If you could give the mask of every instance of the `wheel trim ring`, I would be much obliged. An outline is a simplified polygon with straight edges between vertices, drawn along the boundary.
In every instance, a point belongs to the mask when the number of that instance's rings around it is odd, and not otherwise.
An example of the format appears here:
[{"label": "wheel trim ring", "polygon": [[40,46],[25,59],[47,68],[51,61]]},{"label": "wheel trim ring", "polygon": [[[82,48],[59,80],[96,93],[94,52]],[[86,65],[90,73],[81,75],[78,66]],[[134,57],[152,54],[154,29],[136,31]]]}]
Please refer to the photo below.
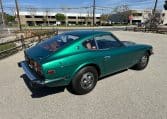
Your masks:
[{"label": "wheel trim ring", "polygon": [[89,72],[88,72],[84,74],[83,74],[81,79],[80,84],[83,89],[91,89],[93,87],[93,83],[95,79],[93,73]]},{"label": "wheel trim ring", "polygon": [[148,57],[146,55],[142,57],[141,59],[141,63],[144,67],[146,65],[148,61]]}]

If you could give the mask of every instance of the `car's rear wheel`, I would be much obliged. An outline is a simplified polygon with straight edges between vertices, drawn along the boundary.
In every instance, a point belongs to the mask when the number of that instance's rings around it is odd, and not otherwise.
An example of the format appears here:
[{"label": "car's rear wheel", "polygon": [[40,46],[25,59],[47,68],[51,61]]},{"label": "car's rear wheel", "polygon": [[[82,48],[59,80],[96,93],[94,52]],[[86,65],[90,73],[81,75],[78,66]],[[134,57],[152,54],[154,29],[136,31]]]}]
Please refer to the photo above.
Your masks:
[{"label": "car's rear wheel", "polygon": [[149,60],[149,53],[145,53],[141,58],[138,63],[134,66],[131,68],[137,70],[142,70],[146,68],[148,64]]},{"label": "car's rear wheel", "polygon": [[98,78],[98,74],[97,70],[93,67],[92,66],[88,66],[83,68],[75,75],[75,76],[71,83],[71,86],[74,93],[80,95],[86,94],[93,90],[96,85]]}]

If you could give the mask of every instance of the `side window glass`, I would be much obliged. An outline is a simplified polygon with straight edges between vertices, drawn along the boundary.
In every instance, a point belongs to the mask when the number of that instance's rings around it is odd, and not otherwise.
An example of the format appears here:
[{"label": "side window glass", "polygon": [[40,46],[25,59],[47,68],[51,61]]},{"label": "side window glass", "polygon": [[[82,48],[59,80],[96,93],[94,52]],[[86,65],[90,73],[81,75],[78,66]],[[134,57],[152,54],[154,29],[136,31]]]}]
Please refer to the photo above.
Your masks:
[{"label": "side window glass", "polygon": [[121,45],[121,43],[115,39],[115,38],[110,35],[101,35],[103,36],[99,36],[95,37],[95,39],[97,43],[99,49],[107,49],[111,48],[120,47]]},{"label": "side window glass", "polygon": [[87,41],[83,42],[83,46],[88,49],[91,50],[96,50],[97,49],[96,45],[95,40],[91,39],[89,40],[85,40]]}]

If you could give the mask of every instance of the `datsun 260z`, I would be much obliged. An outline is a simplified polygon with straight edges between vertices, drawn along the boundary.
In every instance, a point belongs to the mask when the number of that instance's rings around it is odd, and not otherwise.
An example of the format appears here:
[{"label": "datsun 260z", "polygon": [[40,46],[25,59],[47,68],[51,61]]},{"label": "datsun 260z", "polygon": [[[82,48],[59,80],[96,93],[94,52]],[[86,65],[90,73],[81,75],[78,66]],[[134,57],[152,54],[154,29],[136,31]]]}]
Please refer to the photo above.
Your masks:
[{"label": "datsun 260z", "polygon": [[127,69],[132,68],[138,70],[143,70],[147,66],[149,59],[150,55],[153,53],[152,49],[153,49],[151,45],[137,44],[132,42],[122,41],[118,40],[113,34],[109,32],[90,30],[85,30],[81,31],[76,31],[66,32],[55,36],[47,40],[45,40],[30,48],[25,51],[25,60],[18,63],[20,67],[22,67],[29,80],[33,87],[38,85],[50,87],[66,86],[70,86],[73,91],[77,94],[86,94],[93,90],[99,78]]}]

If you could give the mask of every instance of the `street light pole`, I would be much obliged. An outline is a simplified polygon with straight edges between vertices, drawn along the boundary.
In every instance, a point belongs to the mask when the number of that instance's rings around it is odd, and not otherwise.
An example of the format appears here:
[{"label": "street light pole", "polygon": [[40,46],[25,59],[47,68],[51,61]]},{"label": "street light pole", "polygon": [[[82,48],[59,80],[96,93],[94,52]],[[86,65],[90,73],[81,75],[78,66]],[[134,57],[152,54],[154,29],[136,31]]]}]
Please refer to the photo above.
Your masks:
[{"label": "street light pole", "polygon": [[4,28],[6,26],[4,13],[3,7],[2,0],[0,0],[1,13],[3,26]]},{"label": "street light pole", "polygon": [[19,9],[17,0],[15,0],[16,9],[17,13],[18,23],[20,31],[22,30],[21,21],[20,20]]},{"label": "street light pole", "polygon": [[96,2],[97,1],[93,0],[93,26],[95,26],[95,12],[96,6]]}]

